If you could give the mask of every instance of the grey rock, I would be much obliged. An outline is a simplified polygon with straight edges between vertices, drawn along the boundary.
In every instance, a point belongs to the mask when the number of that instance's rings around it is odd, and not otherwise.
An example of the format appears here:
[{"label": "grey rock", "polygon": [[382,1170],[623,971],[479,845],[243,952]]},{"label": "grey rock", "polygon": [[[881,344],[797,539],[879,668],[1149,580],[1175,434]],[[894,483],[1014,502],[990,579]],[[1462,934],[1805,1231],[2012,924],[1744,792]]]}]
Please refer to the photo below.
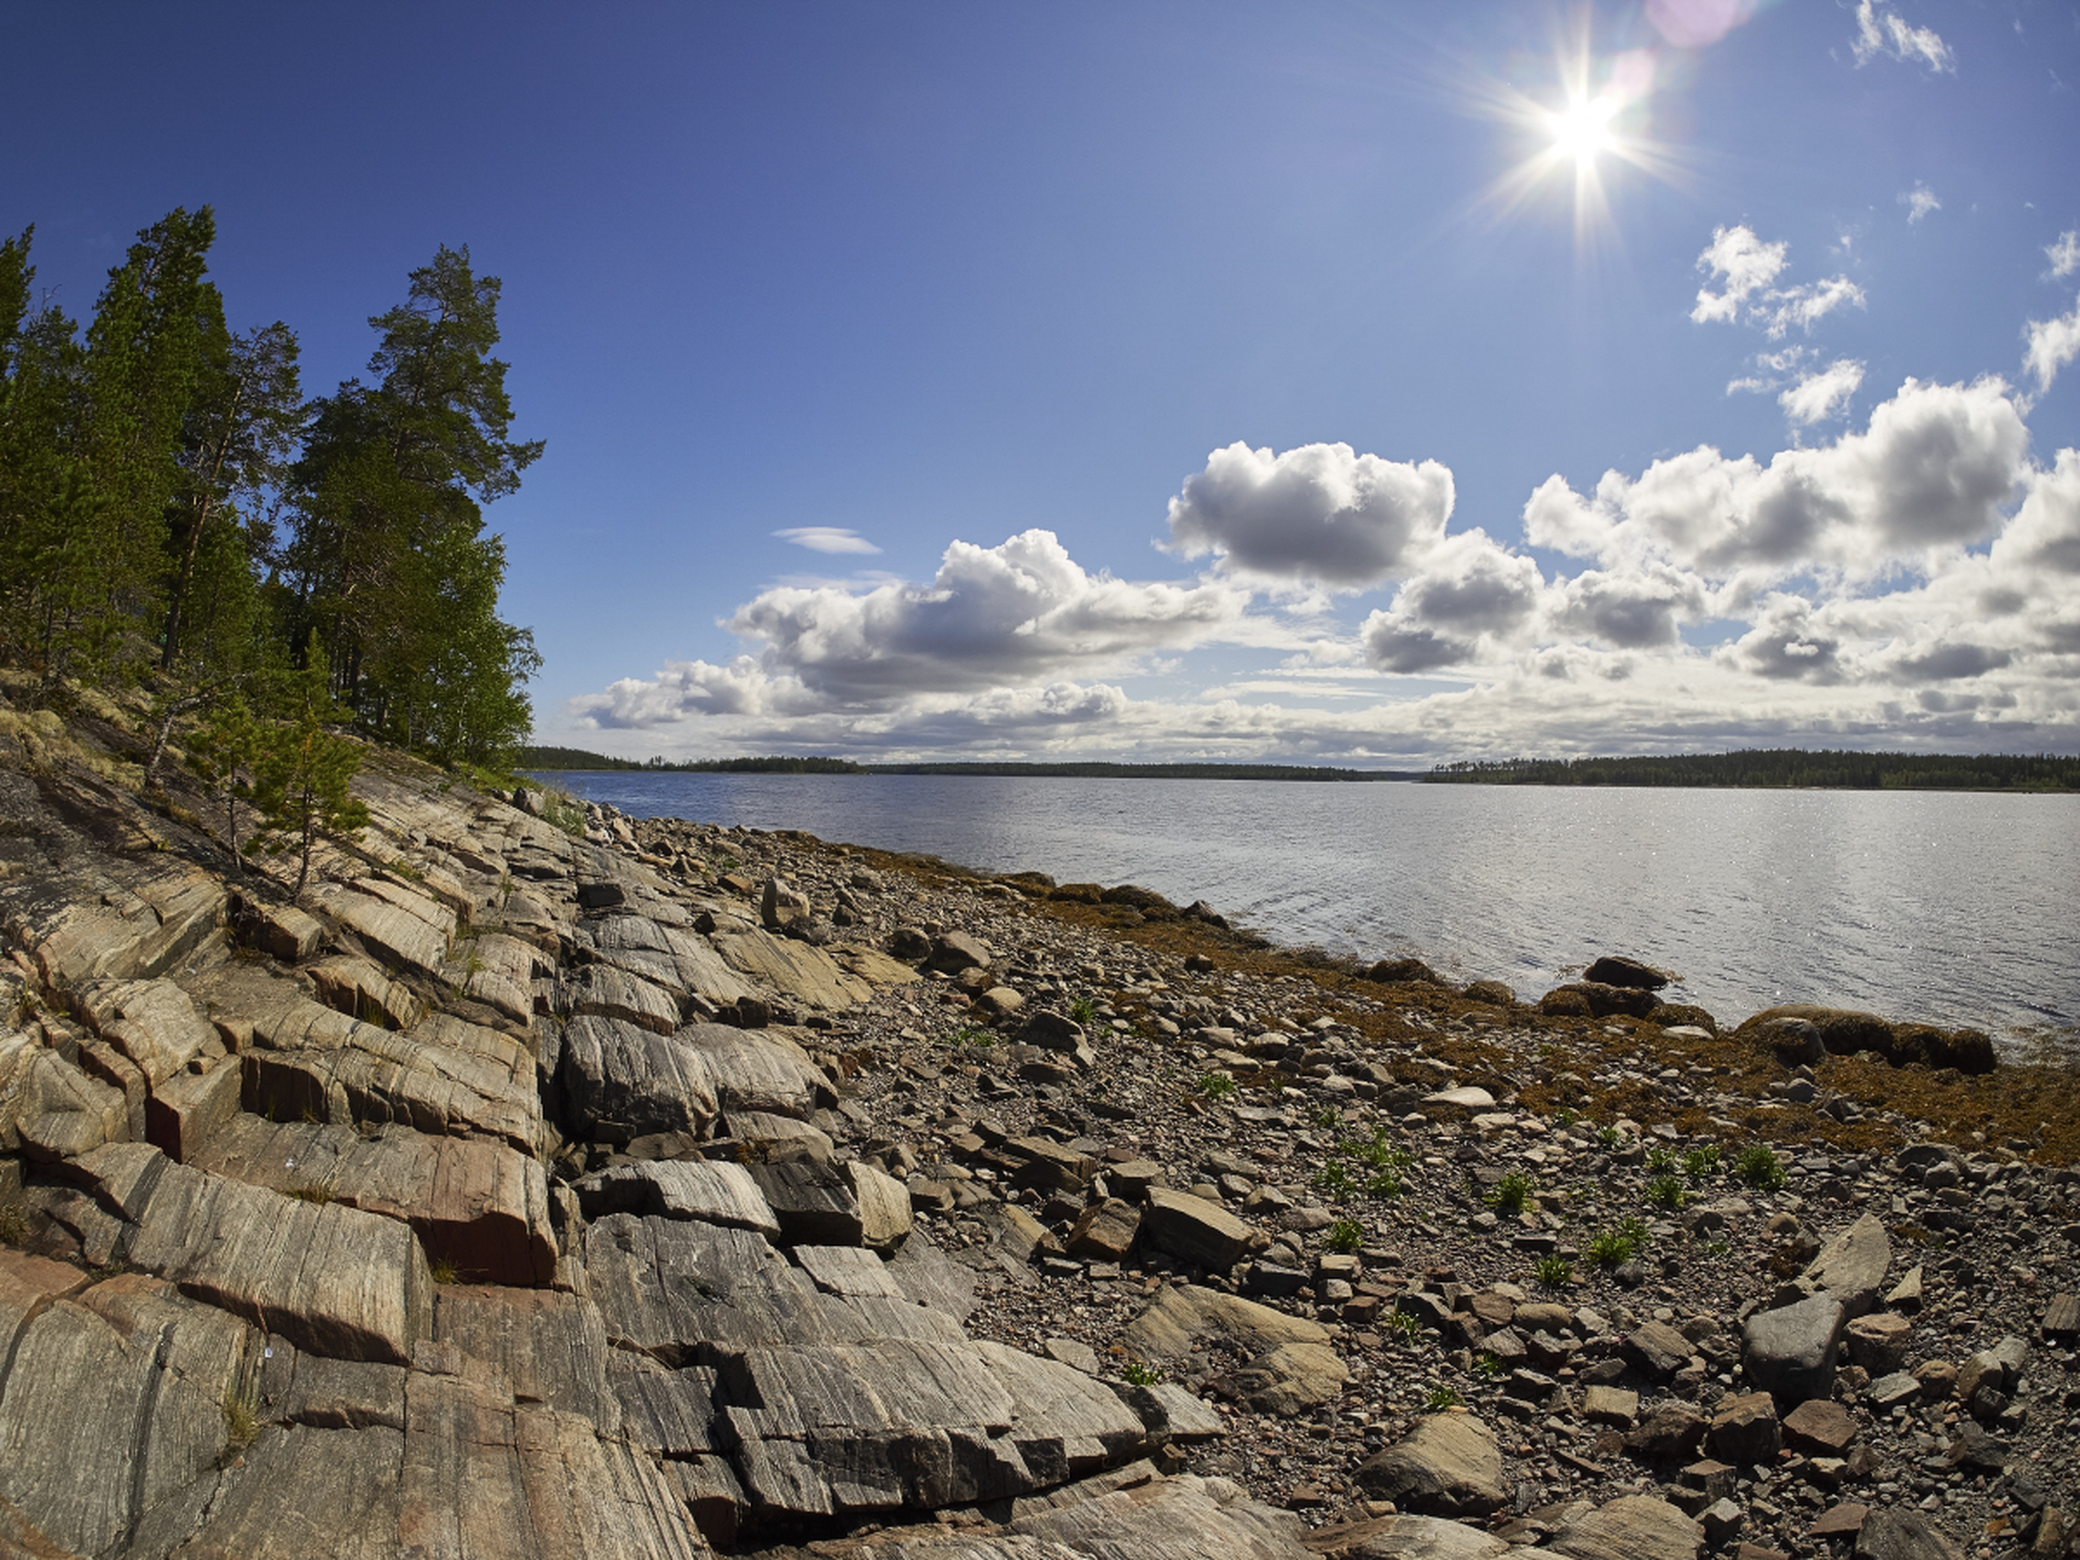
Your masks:
[{"label": "grey rock", "polygon": [[673,1160],[614,1166],[579,1181],[574,1187],[586,1218],[596,1220],[616,1212],[705,1221],[711,1225],[747,1229],[772,1238],[780,1234],[780,1224],[747,1167],[727,1161]]},{"label": "grey rock", "polygon": [[1695,1560],[1704,1549],[1705,1531],[1701,1525],[1665,1501],[1646,1496],[1627,1496],[1616,1499],[1564,1527],[1548,1547],[1579,1560]]},{"label": "grey rock", "polygon": [[1843,1304],[1846,1317],[1852,1321],[1875,1309],[1891,1257],[1890,1239],[1882,1222],[1874,1215],[1867,1214],[1833,1237],[1807,1267],[1802,1278],[1813,1293],[1830,1293]]},{"label": "grey rock", "polygon": [[1353,1477],[1373,1497],[1394,1501],[1401,1508],[1423,1514],[1449,1516],[1481,1516],[1500,1510],[1510,1501],[1512,1490],[1506,1481],[1500,1449],[1492,1431],[1470,1414],[1449,1412],[1425,1417],[1407,1437],[1358,1466]]},{"label": "grey rock", "polygon": [[1939,1528],[1917,1513],[1896,1508],[1883,1508],[1871,1511],[1858,1532],[1855,1550],[1856,1560],[1963,1560],[1964,1550]]},{"label": "grey rock", "polygon": [[1843,1304],[1831,1294],[1821,1292],[1791,1306],[1755,1313],[1743,1328],[1742,1364],[1749,1381],[1757,1390],[1768,1391],[1781,1404],[1793,1404],[1830,1395],[1835,1373],[1837,1348],[1846,1318]]},{"label": "grey rock", "polygon": [[1332,1560],[1495,1560],[1510,1553],[1513,1547],[1504,1539],[1449,1519],[1411,1514],[1399,1514],[1316,1529],[1307,1536],[1309,1549]]}]

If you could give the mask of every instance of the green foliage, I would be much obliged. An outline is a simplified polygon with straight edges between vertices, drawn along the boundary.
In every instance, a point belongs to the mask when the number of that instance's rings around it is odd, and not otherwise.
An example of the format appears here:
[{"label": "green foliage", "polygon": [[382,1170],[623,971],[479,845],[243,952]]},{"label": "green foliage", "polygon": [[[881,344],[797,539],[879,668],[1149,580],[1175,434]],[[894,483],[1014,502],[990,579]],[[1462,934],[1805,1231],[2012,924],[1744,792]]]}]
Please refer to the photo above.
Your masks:
[{"label": "green foliage", "polygon": [[1096,1007],[1088,996],[1076,998],[1071,1004],[1068,1016],[1079,1026],[1087,1029],[1096,1023],[1097,1019]]},{"label": "green foliage", "polygon": [[1778,1189],[1785,1183],[1785,1171],[1777,1154],[1768,1145],[1756,1144],[1743,1150],[1735,1161],[1734,1172],[1739,1179],[1752,1186],[1764,1189]]},{"label": "green foliage", "polygon": [[252,759],[252,801],[263,822],[255,840],[268,855],[294,854],[298,868],[293,895],[299,898],[308,881],[313,852],[320,837],[349,835],[368,823],[367,807],[351,796],[348,785],[359,766],[361,750],[352,740],[331,734],[324,728],[343,715],[326,694],[324,668],[315,660],[289,684],[288,719],[262,726]]},{"label": "green foliage", "polygon": [[1333,1195],[1346,1195],[1356,1188],[1356,1184],[1347,1166],[1340,1159],[1330,1158],[1319,1167],[1311,1178],[1314,1186]]},{"label": "green foliage", "polygon": [[1649,1243],[1649,1233],[1644,1223],[1636,1218],[1627,1218],[1616,1229],[1602,1232],[1592,1238],[1585,1249],[1588,1256],[1603,1266],[1612,1267],[1622,1264],[1645,1250]]},{"label": "green foliage", "polygon": [[222,1410],[224,1430],[228,1451],[235,1454],[249,1448],[258,1437],[260,1426],[258,1388],[234,1392],[223,1401]]},{"label": "green foliage", "polygon": [[1533,1183],[1529,1177],[1519,1172],[1511,1171],[1491,1188],[1485,1199],[1488,1205],[1502,1212],[1514,1215],[1524,1210],[1533,1193]]},{"label": "green foliage", "polygon": [[1651,1173],[1665,1173],[1673,1171],[1678,1166],[1678,1159],[1674,1151],[1665,1145],[1657,1145],[1649,1150],[1645,1161],[1646,1169]]},{"label": "green foliage", "polygon": [[1434,1413],[1447,1411],[1464,1405],[1464,1399],[1458,1391],[1449,1385],[1437,1385],[1430,1390],[1425,1400],[1426,1411]]},{"label": "green foliage", "polygon": [[1413,1342],[1421,1333],[1421,1324],[1413,1314],[1398,1309],[1388,1313],[1385,1319],[1385,1326],[1404,1342]]},{"label": "green foliage", "polygon": [[1397,1171],[1392,1167],[1380,1169],[1371,1174],[1362,1185],[1367,1195],[1377,1198],[1396,1198],[1405,1194],[1406,1187]]},{"label": "green foliage", "polygon": [[1122,1376],[1130,1384],[1143,1387],[1153,1386],[1162,1382],[1165,1378],[1161,1368],[1141,1361],[1129,1359],[1122,1369]]},{"label": "green foliage", "polygon": [[1716,1144],[1707,1144],[1691,1150],[1683,1155],[1681,1163],[1684,1176],[1694,1182],[1715,1174],[1720,1170],[1721,1152]]},{"label": "green foliage", "polygon": [[1508,1369],[1500,1358],[1492,1353],[1482,1353],[1475,1362],[1475,1369],[1483,1378],[1491,1381],[1499,1379],[1508,1373]]},{"label": "green foliage", "polygon": [[1555,1253],[1540,1258],[1534,1266],[1534,1276],[1543,1287],[1560,1289],[1573,1281],[1574,1273],[1571,1264],[1564,1258]]},{"label": "green foliage", "polygon": [[1364,1232],[1358,1222],[1348,1219],[1338,1219],[1330,1225],[1324,1237],[1325,1245],[1332,1251],[1343,1253],[1356,1251],[1362,1243]]},{"label": "green foliage", "polygon": [[1201,1076],[1196,1082],[1195,1087],[1202,1096],[1212,1100],[1223,1100],[1233,1095],[1238,1087],[1233,1077],[1223,1072],[1210,1072]]},{"label": "green foliage", "polygon": [[1314,1126],[1321,1129],[1332,1130],[1341,1125],[1342,1119],[1341,1111],[1335,1106],[1325,1106],[1317,1109],[1311,1113],[1311,1121]]},{"label": "green foliage", "polygon": [[1687,1200],[1687,1195],[1680,1181],[1674,1175],[1662,1175],[1651,1181],[1646,1188],[1646,1199],[1651,1206],[1668,1211],[1678,1211]]},{"label": "green foliage", "polygon": [[1597,1129],[1596,1140],[1599,1146],[1607,1151],[1615,1150],[1621,1144],[1623,1135],[1615,1125],[1606,1125]]}]

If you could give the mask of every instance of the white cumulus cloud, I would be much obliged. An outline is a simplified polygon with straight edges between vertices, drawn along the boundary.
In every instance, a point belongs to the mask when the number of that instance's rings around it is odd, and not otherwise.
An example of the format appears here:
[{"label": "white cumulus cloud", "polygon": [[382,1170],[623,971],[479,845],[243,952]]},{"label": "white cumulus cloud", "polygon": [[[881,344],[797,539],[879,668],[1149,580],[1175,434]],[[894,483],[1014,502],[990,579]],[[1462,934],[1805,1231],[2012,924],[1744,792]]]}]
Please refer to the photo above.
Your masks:
[{"label": "white cumulus cloud", "polygon": [[1908,220],[1911,225],[1917,224],[1931,213],[1941,209],[1941,202],[1927,183],[1917,182],[1912,189],[1901,193],[1897,200],[1908,208]]},{"label": "white cumulus cloud", "polygon": [[2080,230],[2067,230],[2051,245],[2045,246],[2044,251],[2050,263],[2050,269],[2045,279],[2062,279],[2080,268]]},{"label": "white cumulus cloud", "polygon": [[1187,557],[1215,554],[1228,572],[1257,579],[1342,590],[1365,589],[1402,574],[1441,540],[1455,501],[1452,471],[1436,461],[1392,462],[1341,443],[1304,445],[1279,454],[1237,442],[1210,454],[1204,470],[1189,477],[1167,508],[1172,547]]},{"label": "white cumulus cloud", "polygon": [[1880,0],[1859,0],[1856,10],[1857,34],[1851,43],[1856,65],[1861,66],[1881,54],[1902,62],[1917,60],[1936,72],[1954,71],[1954,59],[1948,46],[1932,28],[1912,26]]},{"label": "white cumulus cloud", "polygon": [[1726,581],[1738,572],[1769,580],[1816,568],[1867,576],[1920,557],[1927,549],[1964,546],[1991,536],[2001,525],[2001,509],[2028,475],[2028,433],[2008,388],[1995,379],[1955,386],[1925,385],[1909,378],[1896,395],[1873,410],[1866,432],[1844,434],[1833,444],[1778,452],[1765,466],[1752,456],[1728,457],[1709,445],[1654,463],[1636,479],[1608,471],[1587,499],[1555,476],[1534,492],[1523,513],[1527,538],[1534,544],[1614,564],[1661,558]]},{"label": "white cumulus cloud", "polygon": [[1722,281],[1721,290],[1714,294],[1709,284],[1699,291],[1690,318],[1699,323],[1736,320],[1751,295],[1768,287],[1787,264],[1788,242],[1764,243],[1748,226],[1716,227],[1711,244],[1700,254],[1696,265]]},{"label": "white cumulus cloud", "polygon": [[1802,374],[1796,384],[1780,393],[1778,400],[1792,422],[1801,426],[1809,426],[1845,412],[1849,401],[1863,380],[1865,368],[1861,362],[1840,358],[1823,370]]},{"label": "white cumulus cloud", "polygon": [[777,538],[814,551],[830,554],[879,554],[881,549],[851,529],[821,526],[784,528],[771,533]]},{"label": "white cumulus cloud", "polygon": [[1416,673],[1465,664],[1489,648],[1510,643],[1531,621],[1539,605],[1544,582],[1535,560],[1508,551],[1477,529],[1451,537],[1438,548],[1426,568],[1402,586],[1389,610],[1372,612],[1361,627],[1360,636],[1372,665],[1389,672]]},{"label": "white cumulus cloud", "polygon": [[2065,315],[2042,321],[2030,321],[2026,327],[2025,368],[2034,377],[2039,396],[2048,391],[2062,368],[2080,354],[2080,300],[2076,300],[2073,310]]}]

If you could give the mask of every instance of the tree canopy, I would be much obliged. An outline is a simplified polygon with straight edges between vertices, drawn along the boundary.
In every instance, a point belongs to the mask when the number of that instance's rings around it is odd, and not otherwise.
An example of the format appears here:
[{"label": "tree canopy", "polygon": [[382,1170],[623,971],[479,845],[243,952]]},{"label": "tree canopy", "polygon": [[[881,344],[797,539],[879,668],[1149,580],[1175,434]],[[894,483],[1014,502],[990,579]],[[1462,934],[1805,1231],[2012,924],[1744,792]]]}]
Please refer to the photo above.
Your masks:
[{"label": "tree canopy", "polygon": [[439,248],[430,265],[411,272],[404,302],[368,321],[378,337],[366,381],[351,379],[326,398],[303,400],[295,331],[279,320],[234,333],[207,264],[216,224],[210,207],[176,210],[142,231],[108,279],[85,330],[36,292],[32,228],[0,243],[0,657],[38,669],[47,693],[71,676],[110,683],[162,671],[189,689],[184,705],[286,685],[284,673],[319,656],[327,700],[369,732],[445,759],[502,760],[532,724],[525,685],[541,665],[530,632],[498,617],[506,559],[503,538],[484,529],[482,505],[515,491],[543,444],[513,440],[505,363],[497,359],[499,279],[474,275],[468,249]]}]

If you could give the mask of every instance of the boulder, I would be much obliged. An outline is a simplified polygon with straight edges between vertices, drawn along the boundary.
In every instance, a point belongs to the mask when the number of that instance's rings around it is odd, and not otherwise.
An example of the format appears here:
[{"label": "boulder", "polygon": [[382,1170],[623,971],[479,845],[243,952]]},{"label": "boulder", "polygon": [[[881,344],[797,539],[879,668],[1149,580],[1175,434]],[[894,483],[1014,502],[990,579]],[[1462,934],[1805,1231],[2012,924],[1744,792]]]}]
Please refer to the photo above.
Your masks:
[{"label": "boulder", "polygon": [[776,874],[767,878],[761,901],[760,918],[768,932],[784,932],[791,926],[807,920],[811,914],[809,898]]},{"label": "boulder", "polygon": [[1086,1208],[1063,1241],[1063,1249],[1068,1255],[1106,1261],[1121,1261],[1129,1254],[1138,1233],[1141,1219],[1140,1211],[1118,1199],[1107,1199],[1103,1203]]},{"label": "boulder", "polygon": [[1622,1496],[1566,1525],[1547,1547],[1580,1560],[1697,1560],[1705,1548],[1705,1529],[1670,1503],[1648,1496]]},{"label": "boulder", "polygon": [[248,903],[243,907],[239,920],[240,936],[248,945],[285,963],[298,963],[315,953],[325,937],[325,927],[321,921],[294,906]]},{"label": "boulder", "polygon": [[1832,1400],[1811,1399],[1801,1404],[1784,1418],[1782,1427],[1785,1438],[1796,1449],[1813,1456],[1842,1456],[1856,1436],[1856,1424],[1846,1409]]},{"label": "boulder", "polygon": [[1830,1396],[1836,1368],[1836,1351],[1847,1316],[1842,1302],[1830,1293],[1819,1293],[1790,1306],[1759,1312],[1750,1317],[1743,1330],[1742,1364],[1747,1378],[1756,1390],[1769,1392],[1781,1406]]},{"label": "boulder", "polygon": [[739,1163],[693,1159],[612,1166],[578,1182],[574,1189],[585,1217],[592,1221],[617,1213],[699,1220],[717,1226],[746,1229],[776,1239],[781,1227],[748,1169]]},{"label": "boulder", "polygon": [[387,973],[368,959],[343,955],[323,960],[306,968],[323,1003],[332,1009],[383,1028],[395,1030],[407,1029],[424,1017],[424,1005],[403,985],[390,979]]},{"label": "boulder", "polygon": [[189,1162],[240,1113],[243,1080],[241,1066],[235,1058],[227,1058],[204,1072],[180,1072],[156,1089],[146,1104],[146,1140],[176,1161]]},{"label": "boulder", "polygon": [[221,1056],[224,1049],[214,1027],[196,1009],[186,993],[169,979],[133,981],[95,981],[82,988],[74,997],[80,1017],[101,1037],[133,1062],[154,1090],[203,1054]]},{"label": "boulder", "polygon": [[1657,991],[1669,984],[1670,977],[1657,969],[1623,956],[1605,956],[1597,959],[1585,970],[1583,979],[1587,982],[1612,986]]},{"label": "boulder", "polygon": [[1369,967],[1363,975],[1366,980],[1385,984],[1425,984],[1442,986],[1446,983],[1421,959],[1409,957],[1380,961]]},{"label": "boulder", "polygon": [[954,931],[938,936],[926,960],[928,967],[953,976],[971,968],[991,969],[995,963],[995,954],[988,944],[964,932]]},{"label": "boulder", "polygon": [[1882,1508],[1869,1512],[1856,1535],[1855,1560],[1964,1560],[1965,1551],[1946,1533],[1917,1512],[1895,1508]]},{"label": "boulder", "polygon": [[1875,1215],[1866,1214],[1845,1230],[1834,1236],[1806,1268],[1800,1281],[1812,1293],[1829,1293],[1840,1301],[1849,1320],[1864,1316],[1875,1308],[1891,1258],[1890,1240],[1883,1224]]},{"label": "boulder", "polygon": [[714,1078],[701,1055],[664,1036],[618,1019],[581,1015],[563,1027],[557,1077],[573,1131],[592,1140],[625,1143],[636,1137],[666,1131],[702,1137],[719,1112]]},{"label": "boulder", "polygon": [[1771,1397],[1766,1391],[1727,1396],[1716,1406],[1708,1435],[1708,1445],[1713,1456],[1731,1464],[1768,1466],[1776,1457],[1782,1446],[1780,1423]]},{"label": "boulder", "polygon": [[1151,1245],[1198,1267],[1223,1272],[1240,1260],[1248,1249],[1252,1233],[1250,1227],[1211,1201],[1164,1187],[1149,1186],[1141,1229]]},{"label": "boulder", "polygon": [[1327,1560],[1497,1560],[1513,1551],[1510,1542],[1465,1524],[1443,1518],[1406,1513],[1316,1528],[1304,1537],[1309,1550]]},{"label": "boulder", "polygon": [[1438,1516],[1485,1516],[1504,1508],[1513,1492],[1505,1478],[1501,1453],[1493,1432],[1471,1414],[1449,1412],[1425,1417],[1407,1437],[1361,1464],[1352,1477],[1372,1497],[1391,1501],[1406,1511]]},{"label": "boulder", "polygon": [[1862,1367],[1873,1377],[1883,1377],[1899,1371],[1904,1364],[1911,1338],[1912,1324],[1907,1318],[1888,1312],[1862,1316],[1850,1322],[1845,1330],[1844,1345],[1852,1362]]},{"label": "boulder", "polygon": [[310,898],[322,911],[354,934],[367,949],[391,965],[437,980],[448,955],[455,919],[453,913],[430,899],[389,888],[382,895],[365,891],[374,884],[367,879],[353,888],[324,882],[310,889]]},{"label": "boulder", "polygon": [[555,1011],[568,1017],[591,1016],[619,1020],[664,1036],[671,1036],[680,1026],[682,1015],[679,1000],[672,992],[638,975],[608,964],[589,964],[578,967],[556,983],[553,1001]]},{"label": "boulder", "polygon": [[1626,1016],[1645,1018],[1651,1016],[1660,1005],[1660,1001],[1651,990],[1586,980],[1561,986],[1542,999],[1541,1008],[1553,1014],[1560,1010],[1547,1005],[1563,995],[1576,997],[1592,1017]]},{"label": "boulder", "polygon": [[[992,1552],[970,1547],[976,1541],[967,1534],[950,1535],[943,1550],[910,1550],[915,1560],[1075,1560],[1132,1556],[1137,1560],[1189,1560],[1217,1556],[1222,1560],[1304,1560],[1298,1517],[1254,1501],[1232,1481],[1188,1476],[1141,1481],[1085,1499],[1074,1499],[1014,1518],[1005,1546]],[[1011,1548],[1011,1544],[1044,1546]]]},{"label": "boulder", "polygon": [[717,931],[710,938],[728,967],[757,986],[766,987],[790,1003],[813,1012],[826,1013],[848,1008],[872,995],[873,983],[846,972],[826,951],[802,942],[776,937],[757,928],[734,932]]}]

